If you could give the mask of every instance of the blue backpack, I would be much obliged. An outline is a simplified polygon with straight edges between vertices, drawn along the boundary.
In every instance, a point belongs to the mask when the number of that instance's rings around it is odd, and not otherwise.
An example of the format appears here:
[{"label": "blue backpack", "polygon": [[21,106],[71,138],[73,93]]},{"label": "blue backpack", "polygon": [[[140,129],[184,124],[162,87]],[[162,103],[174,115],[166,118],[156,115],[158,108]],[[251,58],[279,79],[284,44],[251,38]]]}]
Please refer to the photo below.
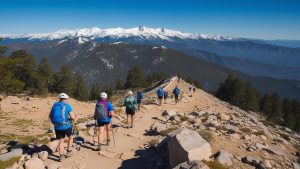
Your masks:
[{"label": "blue backpack", "polygon": [[54,104],[51,111],[51,117],[50,115],[52,123],[56,126],[61,126],[68,125],[68,123],[69,119],[66,114],[66,104],[61,102],[58,102]]},{"label": "blue backpack", "polygon": [[180,91],[178,88],[175,88],[173,92],[175,95],[179,95]]},{"label": "blue backpack", "polygon": [[143,95],[142,92],[138,92],[137,95],[137,99],[139,100],[143,99]]},{"label": "blue backpack", "polygon": [[107,108],[107,102],[105,101],[98,101],[96,105],[95,111],[95,115],[94,115],[97,120],[104,120],[108,117]]},{"label": "blue backpack", "polygon": [[158,96],[162,97],[164,93],[163,89],[161,88],[160,87],[157,91]]}]

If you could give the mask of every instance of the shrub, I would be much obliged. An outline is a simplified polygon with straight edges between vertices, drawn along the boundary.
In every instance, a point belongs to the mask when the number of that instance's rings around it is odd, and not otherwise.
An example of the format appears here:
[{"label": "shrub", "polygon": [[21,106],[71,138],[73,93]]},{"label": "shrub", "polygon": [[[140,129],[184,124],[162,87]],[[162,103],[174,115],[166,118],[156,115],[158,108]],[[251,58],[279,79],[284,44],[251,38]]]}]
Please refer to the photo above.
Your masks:
[{"label": "shrub", "polygon": [[21,157],[14,157],[8,160],[4,161],[2,161],[0,159],[0,169],[4,169],[9,167],[13,165],[15,163],[19,161]]},{"label": "shrub", "polygon": [[203,130],[199,130],[198,132],[201,137],[208,142],[211,143],[212,139],[213,141],[213,137],[211,133],[211,132]]},{"label": "shrub", "polygon": [[280,136],[284,139],[288,141],[290,141],[290,139],[288,135],[283,133],[279,133]]},{"label": "shrub", "polygon": [[178,128],[173,127],[175,128],[169,128],[160,132],[159,134],[162,136],[167,136],[168,134],[169,133],[177,129]]},{"label": "shrub", "polygon": [[186,116],[184,116],[179,119],[182,121],[188,121],[189,118]]},{"label": "shrub", "polygon": [[204,160],[203,162],[211,169],[229,169],[217,161],[208,161]]},{"label": "shrub", "polygon": [[246,134],[251,133],[251,129],[245,127],[244,128],[240,128],[238,129],[244,133],[248,133]]}]

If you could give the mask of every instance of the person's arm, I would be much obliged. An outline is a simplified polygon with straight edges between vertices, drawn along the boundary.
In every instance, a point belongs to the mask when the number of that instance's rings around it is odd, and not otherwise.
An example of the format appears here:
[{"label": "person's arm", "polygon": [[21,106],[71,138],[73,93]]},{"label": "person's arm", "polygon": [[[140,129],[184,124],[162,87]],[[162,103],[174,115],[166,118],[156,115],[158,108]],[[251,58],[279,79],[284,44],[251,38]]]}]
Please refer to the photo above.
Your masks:
[{"label": "person's arm", "polygon": [[108,103],[107,107],[108,105],[107,109],[110,116],[113,117],[114,115],[114,109],[111,103]]},{"label": "person's arm", "polygon": [[77,118],[76,115],[72,112],[69,113],[70,120],[75,121],[76,121]]}]

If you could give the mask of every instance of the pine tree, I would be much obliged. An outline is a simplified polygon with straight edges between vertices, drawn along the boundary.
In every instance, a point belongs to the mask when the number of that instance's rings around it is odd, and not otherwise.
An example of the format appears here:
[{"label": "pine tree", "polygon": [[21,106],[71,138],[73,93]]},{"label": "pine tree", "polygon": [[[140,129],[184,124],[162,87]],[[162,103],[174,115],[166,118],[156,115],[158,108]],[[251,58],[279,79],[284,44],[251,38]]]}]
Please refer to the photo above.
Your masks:
[{"label": "pine tree", "polygon": [[258,92],[248,83],[246,83],[245,88],[244,104],[243,109],[247,111],[249,110],[254,111],[258,111],[259,109],[259,100],[260,96]]},{"label": "pine tree", "polygon": [[115,87],[113,87],[117,90],[123,90],[124,89],[124,85],[125,85],[124,81],[120,79],[117,79],[115,83]]},{"label": "pine tree", "polygon": [[74,93],[74,96],[76,99],[85,101],[88,100],[89,96],[88,89],[86,83],[84,79],[81,75],[78,74],[77,73],[75,77],[76,85]]},{"label": "pine tree", "polygon": [[101,88],[99,84],[96,83],[95,82],[92,86],[90,94],[90,99],[93,100],[98,100],[99,99],[100,91],[101,93]]},{"label": "pine tree", "polygon": [[57,93],[61,93],[63,92],[71,96],[73,96],[75,89],[76,85],[74,76],[70,68],[70,67],[65,65],[61,67],[60,71],[54,74],[54,88]]},{"label": "pine tree", "polygon": [[138,66],[137,65],[135,66],[130,70],[129,71],[126,79],[125,88],[133,88],[144,87],[145,85],[145,78],[143,70]]},{"label": "pine tree", "polygon": [[47,87],[47,90],[51,92],[53,92],[54,91],[53,86],[54,81],[53,74],[52,66],[49,63],[47,58],[43,58],[40,63],[38,67],[38,73],[45,82]]},{"label": "pine tree", "polygon": [[[0,45],[0,58],[4,56],[3,55],[6,51],[7,47],[6,46],[2,46]],[[2,39],[0,36],[0,42],[1,44]]]}]

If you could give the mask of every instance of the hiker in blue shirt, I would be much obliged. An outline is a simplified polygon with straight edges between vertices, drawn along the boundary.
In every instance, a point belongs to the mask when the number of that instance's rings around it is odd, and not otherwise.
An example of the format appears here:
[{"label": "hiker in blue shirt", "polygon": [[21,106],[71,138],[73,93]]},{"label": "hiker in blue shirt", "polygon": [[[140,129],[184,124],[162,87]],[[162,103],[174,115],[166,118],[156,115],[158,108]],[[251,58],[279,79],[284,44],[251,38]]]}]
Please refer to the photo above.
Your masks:
[{"label": "hiker in blue shirt", "polygon": [[137,99],[138,109],[139,111],[142,105],[143,95],[142,91],[139,90],[137,93],[136,97]]},{"label": "hiker in blue shirt", "polygon": [[161,106],[163,97],[164,95],[164,91],[162,87],[160,86],[157,91],[157,96],[159,100],[159,106]]},{"label": "hiker in blue shirt", "polygon": [[94,117],[97,123],[98,131],[98,145],[96,151],[101,151],[101,147],[104,135],[104,128],[105,128],[107,135],[106,139],[107,137],[106,145],[110,145],[109,144],[111,140],[111,130],[110,132],[111,124],[111,120],[114,114],[114,110],[112,105],[111,103],[107,101],[107,93],[103,92],[101,93],[100,94],[100,100],[97,101],[95,111]]},{"label": "hiker in blue shirt", "polygon": [[[66,100],[70,97],[66,94],[64,93],[60,93],[62,94],[59,94],[59,102],[55,102],[53,106],[49,115],[49,117],[54,126],[56,137],[59,141],[58,147],[59,157],[59,161],[63,161],[64,158],[72,155],[72,149],[71,151],[73,141],[72,130],[71,120],[76,120],[76,116],[75,115],[72,111],[72,107],[68,104],[67,105]],[[67,152],[66,156],[64,154],[64,139],[66,135],[68,138],[68,145]]]},{"label": "hiker in blue shirt", "polygon": [[175,97],[175,104],[179,103],[178,102],[179,94],[180,94],[180,90],[177,85],[173,90],[173,93]]}]

